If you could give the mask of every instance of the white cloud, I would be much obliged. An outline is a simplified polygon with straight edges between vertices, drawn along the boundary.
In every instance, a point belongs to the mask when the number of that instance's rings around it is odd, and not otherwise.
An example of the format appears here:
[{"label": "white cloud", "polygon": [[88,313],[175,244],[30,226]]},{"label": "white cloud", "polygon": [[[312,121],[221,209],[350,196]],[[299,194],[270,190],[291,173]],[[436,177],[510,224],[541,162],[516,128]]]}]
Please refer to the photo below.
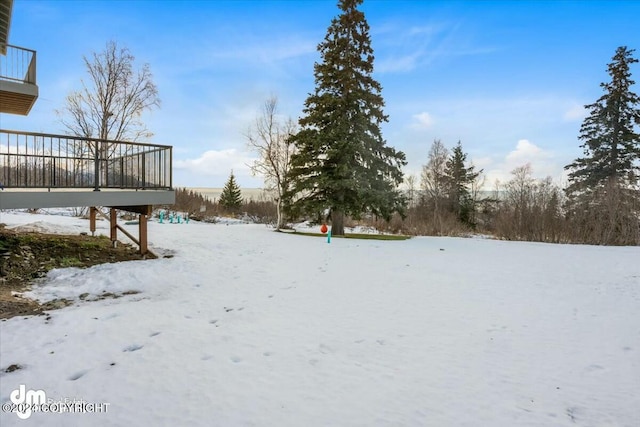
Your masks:
[{"label": "white cloud", "polygon": [[476,158],[472,159],[472,162],[475,167],[476,170],[484,169],[485,171],[493,162],[493,161],[491,157],[478,157],[480,158]]},{"label": "white cloud", "polygon": [[577,121],[581,121],[585,118],[587,114],[587,110],[581,105],[576,104],[566,111],[563,116],[564,121],[570,121],[568,122]]},{"label": "white cloud", "polygon": [[513,168],[521,166],[527,163],[535,163],[548,160],[552,155],[548,152],[543,150],[526,139],[519,140],[515,149],[508,153],[505,159],[505,164]]},{"label": "white cloud", "polygon": [[434,120],[432,116],[427,112],[421,112],[423,113],[416,114],[412,116],[414,120],[411,126],[416,129],[427,129],[433,126]]},{"label": "white cloud", "polygon": [[492,189],[497,179],[503,184],[512,178],[511,172],[517,168],[529,164],[531,165],[533,178],[542,179],[549,176],[559,185],[563,178],[563,168],[557,164],[556,157],[552,151],[546,150],[532,143],[526,139],[522,139],[517,142],[516,148],[506,154],[504,158],[495,161],[489,158],[481,158],[474,160],[474,164],[481,166],[485,169],[486,178],[485,187],[488,189]]},{"label": "white cloud", "polygon": [[423,48],[403,55],[394,55],[383,59],[376,63],[376,72],[381,73],[390,73],[399,72],[404,73],[412,71],[417,67],[425,52]]},{"label": "white cloud", "polygon": [[301,38],[296,38],[284,37],[279,39],[261,40],[252,39],[240,42],[233,45],[231,40],[227,41],[228,45],[218,46],[213,46],[209,57],[215,61],[226,60],[245,61],[260,64],[270,64],[275,62],[288,60],[316,53],[317,42],[313,40],[308,40]]},{"label": "white cloud", "polygon": [[235,149],[225,149],[221,150],[209,150],[204,152],[198,157],[194,159],[174,160],[174,169],[179,176],[188,176],[196,182],[209,182],[208,186],[213,187],[222,186],[232,170],[240,185],[247,185],[242,183],[256,182],[251,177],[251,173],[249,165],[256,159],[248,153],[242,152]]}]

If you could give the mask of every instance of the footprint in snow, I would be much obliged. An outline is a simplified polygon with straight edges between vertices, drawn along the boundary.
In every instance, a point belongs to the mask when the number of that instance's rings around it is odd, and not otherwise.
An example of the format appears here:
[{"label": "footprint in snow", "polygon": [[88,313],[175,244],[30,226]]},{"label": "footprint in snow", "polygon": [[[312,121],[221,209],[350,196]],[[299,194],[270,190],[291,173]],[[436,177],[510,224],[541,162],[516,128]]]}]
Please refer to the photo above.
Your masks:
[{"label": "footprint in snow", "polygon": [[216,324],[218,321],[218,319],[213,319],[208,322],[211,324]]},{"label": "footprint in snow", "polygon": [[81,370],[72,375],[67,379],[70,381],[75,381],[82,377],[87,373],[90,372],[87,370]]},{"label": "footprint in snow", "polygon": [[595,364],[592,364],[585,368],[585,371],[588,373],[598,372],[602,372],[606,370],[603,366]]},{"label": "footprint in snow", "polygon": [[333,349],[328,346],[324,345],[325,344],[320,344],[319,347],[319,351],[323,354],[328,354],[333,352]]},{"label": "footprint in snow", "polygon": [[134,352],[139,350],[143,348],[143,345],[135,344],[131,344],[133,345],[128,346],[123,349],[123,352]]},{"label": "footprint in snow", "polygon": [[157,331],[156,332],[152,332],[149,336],[150,337],[154,337],[160,334],[162,332]]},{"label": "footprint in snow", "polygon": [[242,358],[238,356],[231,356],[230,358],[231,362],[236,363],[240,363],[242,360]]}]

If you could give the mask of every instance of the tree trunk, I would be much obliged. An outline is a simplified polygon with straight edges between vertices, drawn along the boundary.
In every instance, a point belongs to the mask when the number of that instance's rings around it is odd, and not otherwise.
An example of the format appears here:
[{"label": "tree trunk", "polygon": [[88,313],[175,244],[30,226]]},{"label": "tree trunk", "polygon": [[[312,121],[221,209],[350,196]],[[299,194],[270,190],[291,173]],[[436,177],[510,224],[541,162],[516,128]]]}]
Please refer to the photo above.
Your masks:
[{"label": "tree trunk", "polygon": [[284,226],[283,222],[283,218],[281,206],[282,202],[281,201],[281,197],[278,197],[277,201],[276,202],[277,218],[276,223],[276,230],[281,230]]},{"label": "tree trunk", "polygon": [[344,236],[344,213],[339,210],[331,210],[331,234],[334,236]]}]

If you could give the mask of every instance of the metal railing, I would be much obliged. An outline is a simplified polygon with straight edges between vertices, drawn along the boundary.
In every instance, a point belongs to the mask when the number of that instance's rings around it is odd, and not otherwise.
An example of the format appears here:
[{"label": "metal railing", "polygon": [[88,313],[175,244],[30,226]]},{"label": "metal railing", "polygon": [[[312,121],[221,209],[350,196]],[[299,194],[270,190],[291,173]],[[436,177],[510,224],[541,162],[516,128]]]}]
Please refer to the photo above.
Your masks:
[{"label": "metal railing", "polygon": [[97,191],[102,188],[119,189],[172,189],[172,146],[148,144],[16,131],[0,129],[0,185],[7,188],[92,188]]},{"label": "metal railing", "polygon": [[6,44],[2,46],[6,48],[6,55],[0,55],[0,79],[8,80],[23,83],[36,84],[36,51]]}]

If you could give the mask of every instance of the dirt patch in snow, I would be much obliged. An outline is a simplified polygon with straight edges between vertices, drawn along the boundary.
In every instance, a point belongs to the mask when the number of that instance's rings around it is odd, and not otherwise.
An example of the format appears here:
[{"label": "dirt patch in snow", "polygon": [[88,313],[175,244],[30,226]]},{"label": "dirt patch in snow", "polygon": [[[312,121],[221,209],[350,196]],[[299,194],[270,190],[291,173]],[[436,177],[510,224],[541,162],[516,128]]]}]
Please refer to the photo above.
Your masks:
[{"label": "dirt patch in snow", "polygon": [[50,269],[72,267],[84,268],[99,264],[154,258],[153,254],[148,254],[144,257],[137,252],[137,248],[120,242],[115,249],[108,238],[104,236],[46,234],[5,229],[0,223],[0,318],[41,314],[48,310],[65,307],[64,300],[42,305],[26,298],[21,298],[18,294],[28,290],[33,281],[45,276]]}]

